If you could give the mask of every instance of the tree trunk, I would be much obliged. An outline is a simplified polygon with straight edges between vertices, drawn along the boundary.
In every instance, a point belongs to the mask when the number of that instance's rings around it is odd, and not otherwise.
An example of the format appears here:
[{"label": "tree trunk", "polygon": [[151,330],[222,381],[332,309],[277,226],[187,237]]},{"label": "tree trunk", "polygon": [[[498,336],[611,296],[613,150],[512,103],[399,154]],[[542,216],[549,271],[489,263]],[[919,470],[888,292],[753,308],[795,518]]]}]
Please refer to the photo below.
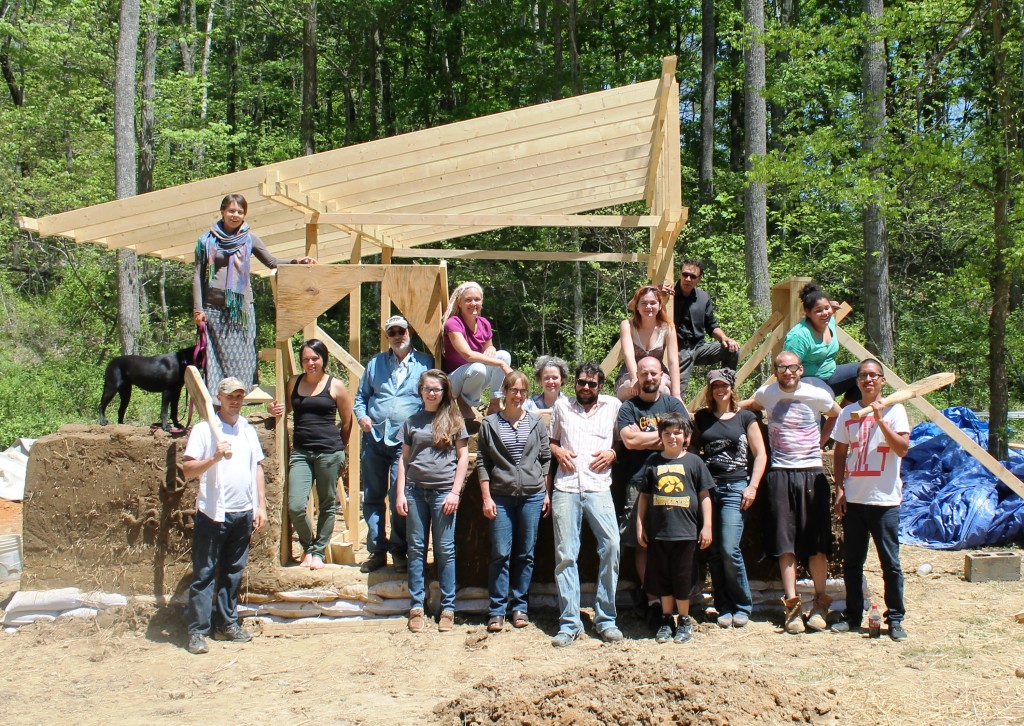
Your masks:
[{"label": "tree trunk", "polygon": [[[137,186],[134,116],[135,83],[139,34],[140,7],[139,0],[121,0],[119,29],[115,71],[114,135],[115,139],[115,182],[116,196],[120,199],[135,195]],[[133,250],[121,249],[118,253],[118,329],[123,354],[136,354],[138,349],[138,337],[141,329],[140,318],[139,273],[137,256]]]},{"label": "tree trunk", "polygon": [[745,257],[749,288],[748,293],[752,303],[765,319],[770,313],[770,298],[767,244],[766,203],[766,184],[753,178],[752,169],[767,153],[766,126],[766,107],[764,95],[765,77],[764,16],[764,0],[744,0],[745,29],[748,39],[744,53],[744,106],[745,166],[747,174],[744,196]]},{"label": "tree trunk", "polygon": [[142,94],[138,176],[137,189],[140,194],[153,191],[154,187],[153,179],[155,159],[154,142],[155,114],[154,116],[156,60],[157,55],[159,10],[157,0],[151,0],[147,9],[143,55]]},{"label": "tree trunk", "polygon": [[578,95],[582,93],[582,84],[577,34],[577,17],[578,13],[577,0],[568,0],[568,37],[570,56],[571,83],[572,95]]},{"label": "tree trunk", "polygon": [[[893,362],[894,346],[892,313],[890,301],[889,260],[886,219],[882,206],[882,192],[875,192],[863,211],[863,229],[865,253],[865,263],[863,268],[865,319],[868,348],[888,364]],[[863,9],[869,20],[868,36],[863,59],[864,149],[870,160],[870,178],[878,185],[883,173],[882,161],[883,151],[882,147],[886,129],[886,86],[887,64],[884,39],[881,35],[884,7],[883,0],[863,0]]]},{"label": "tree trunk", "polygon": [[303,26],[302,57],[302,88],[300,130],[300,141],[305,155],[315,154],[315,117],[317,86],[317,0],[309,0],[304,17]]},{"label": "tree trunk", "polygon": [[[744,111],[743,103],[744,97],[743,89],[739,85],[734,83],[730,94],[729,107],[729,164],[731,172],[741,172],[744,168],[744,141],[743,137]],[[729,52],[729,58],[734,74],[738,74],[742,61],[742,53],[738,48],[731,46]]]},{"label": "tree trunk", "polygon": [[[13,104],[17,107],[24,106],[24,88],[18,83],[17,75],[9,55],[9,50],[13,40],[12,35],[6,34],[0,44],[0,69],[6,82]],[[17,21],[18,10],[20,9],[20,3],[16,0],[13,6],[6,0],[1,0],[0,5],[0,16],[13,27]]]},{"label": "tree trunk", "polygon": [[195,41],[194,37],[196,26],[196,5],[194,0],[179,0],[178,12],[179,32],[178,44],[182,62],[182,68],[184,73],[189,76],[194,74]]},{"label": "tree trunk", "polygon": [[701,204],[708,204],[714,197],[713,175],[714,165],[715,119],[716,81],[715,77],[717,41],[714,0],[702,0],[702,29],[701,50],[702,64],[701,87],[699,187],[699,200]]},{"label": "tree trunk", "polygon": [[[237,82],[238,60],[238,42],[233,21],[233,0],[224,0],[224,24],[226,36],[225,41],[226,80],[225,121],[231,133],[237,135]],[[238,143],[235,139],[229,143],[228,154],[228,172],[235,172],[241,164]]]}]

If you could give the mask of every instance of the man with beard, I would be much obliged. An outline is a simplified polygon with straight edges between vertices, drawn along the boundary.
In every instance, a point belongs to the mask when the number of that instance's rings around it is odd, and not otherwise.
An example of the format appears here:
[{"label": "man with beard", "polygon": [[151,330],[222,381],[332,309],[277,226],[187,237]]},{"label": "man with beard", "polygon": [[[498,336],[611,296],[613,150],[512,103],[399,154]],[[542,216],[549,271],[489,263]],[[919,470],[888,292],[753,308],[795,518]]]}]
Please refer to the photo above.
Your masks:
[{"label": "man with beard", "polygon": [[715,315],[713,302],[707,292],[697,286],[701,281],[705,263],[696,259],[682,260],[678,282],[671,288],[662,288],[673,295],[673,318],[676,328],[678,341],[681,393],[685,397],[693,366],[720,362],[723,367],[737,369],[740,344],[728,336],[718,323]]},{"label": "man with beard", "polygon": [[[363,515],[368,527],[367,544],[369,556],[360,567],[361,572],[368,573],[385,566],[390,548],[396,573],[407,572],[406,519],[397,514],[395,507],[397,469],[401,450],[400,431],[405,421],[422,407],[418,384],[421,374],[434,367],[431,356],[412,349],[409,324],[403,316],[395,315],[386,321],[384,327],[388,337],[389,349],[372,357],[367,365],[354,401],[353,412],[364,434],[361,451],[361,476],[363,484]],[[385,525],[385,501],[390,501],[391,519],[391,536],[389,542]]]},{"label": "man with beard", "polygon": [[[647,549],[637,546],[636,502],[643,483],[637,475],[641,473],[650,453],[663,450],[657,423],[665,413],[674,412],[686,419],[690,418],[684,405],[674,396],[662,394],[660,390],[662,372],[661,361],[649,355],[638,361],[637,370],[641,393],[621,406],[617,421],[617,431],[626,451],[620,471],[621,481],[626,482],[625,498],[620,520],[621,546],[634,548],[636,568],[639,579],[643,583],[646,573]],[[657,615],[661,615],[659,599],[648,598],[648,602],[656,606]]]},{"label": "man with beard", "polygon": [[[826,617],[831,600],[825,593],[828,554],[832,544],[830,490],[822,466],[821,450],[841,410],[830,394],[817,387],[801,382],[803,367],[798,356],[790,351],[784,351],[776,357],[774,368],[777,382],[762,386],[743,406],[750,409],[767,411],[771,455],[771,466],[765,481],[767,510],[764,522],[765,554],[778,558],[784,593],[785,632],[797,634],[806,630],[801,614],[801,601],[796,592],[797,562],[806,563],[814,584],[814,600],[805,626],[818,632],[827,629]],[[821,416],[827,417],[824,428],[819,426]]]},{"label": "man with beard", "polygon": [[616,624],[616,596],[619,561],[619,533],[611,491],[611,467],[617,457],[613,447],[616,418],[621,404],[616,397],[599,394],[606,376],[596,363],[586,362],[576,368],[575,397],[557,399],[552,409],[550,443],[551,452],[558,465],[551,495],[555,544],[555,577],[559,593],[560,615],[559,630],[552,640],[553,647],[568,647],[584,629],[580,615],[580,584],[577,564],[582,523],[585,517],[596,540],[599,563],[594,623],[599,636],[606,642],[619,642],[624,637]]}]

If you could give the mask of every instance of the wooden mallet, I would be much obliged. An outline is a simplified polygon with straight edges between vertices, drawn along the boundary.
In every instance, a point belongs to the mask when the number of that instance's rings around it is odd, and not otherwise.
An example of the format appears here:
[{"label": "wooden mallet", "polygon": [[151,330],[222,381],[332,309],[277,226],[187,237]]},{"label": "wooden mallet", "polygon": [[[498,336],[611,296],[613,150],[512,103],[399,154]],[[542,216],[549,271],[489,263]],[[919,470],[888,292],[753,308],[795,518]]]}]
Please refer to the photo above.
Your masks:
[{"label": "wooden mallet", "polygon": [[[185,384],[195,409],[200,417],[209,423],[215,443],[218,444],[224,440],[218,422],[211,395],[204,382],[200,371],[195,366],[189,365],[185,371]],[[225,452],[224,457],[230,459],[233,453],[229,450]]]},{"label": "wooden mallet", "polygon": [[[911,384],[905,389],[899,390],[890,395],[880,399],[880,403],[885,406],[906,401],[950,385],[955,381],[955,374],[951,372],[943,372],[922,379]],[[858,420],[863,417],[871,415],[873,411],[871,407],[865,407],[851,413],[851,419]]]}]

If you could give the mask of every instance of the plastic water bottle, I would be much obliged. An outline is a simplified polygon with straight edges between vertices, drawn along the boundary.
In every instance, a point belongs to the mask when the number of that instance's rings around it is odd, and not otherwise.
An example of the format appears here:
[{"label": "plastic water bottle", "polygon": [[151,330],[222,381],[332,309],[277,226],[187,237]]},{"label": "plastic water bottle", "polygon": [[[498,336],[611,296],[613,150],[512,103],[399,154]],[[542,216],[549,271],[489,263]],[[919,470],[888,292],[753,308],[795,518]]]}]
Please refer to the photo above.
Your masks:
[{"label": "plastic water bottle", "polygon": [[869,613],[868,620],[869,638],[879,638],[881,631],[881,624],[882,618],[881,613],[877,604],[873,604]]}]

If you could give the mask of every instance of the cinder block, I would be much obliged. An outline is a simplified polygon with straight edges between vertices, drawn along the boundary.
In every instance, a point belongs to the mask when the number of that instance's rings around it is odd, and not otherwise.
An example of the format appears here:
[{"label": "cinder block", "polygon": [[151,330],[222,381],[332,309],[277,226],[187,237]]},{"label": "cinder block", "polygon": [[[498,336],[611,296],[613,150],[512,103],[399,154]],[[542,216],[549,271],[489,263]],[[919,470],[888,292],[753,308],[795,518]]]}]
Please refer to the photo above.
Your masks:
[{"label": "cinder block", "polygon": [[970,582],[1003,581],[1019,581],[1021,577],[1021,556],[1015,552],[978,552],[965,555],[965,579]]}]

